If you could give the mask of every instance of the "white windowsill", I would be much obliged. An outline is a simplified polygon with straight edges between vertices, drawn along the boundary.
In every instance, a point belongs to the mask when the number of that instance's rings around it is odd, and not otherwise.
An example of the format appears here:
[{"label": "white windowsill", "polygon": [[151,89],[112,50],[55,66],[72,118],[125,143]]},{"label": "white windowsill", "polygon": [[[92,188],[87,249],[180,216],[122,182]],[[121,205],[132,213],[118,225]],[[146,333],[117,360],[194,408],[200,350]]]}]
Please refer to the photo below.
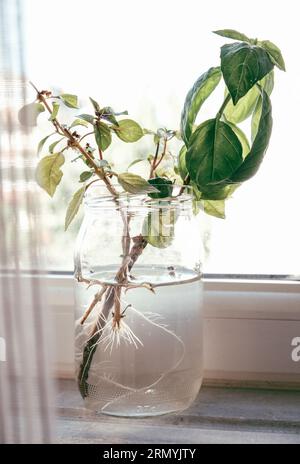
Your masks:
[{"label": "white windowsill", "polygon": [[[231,384],[249,386],[266,386],[290,388],[300,388],[300,362],[294,362],[291,357],[292,348],[291,344],[293,337],[300,337],[300,283],[295,281],[239,280],[215,280],[204,280],[204,316],[205,382],[211,384]],[[67,378],[73,376],[73,309],[74,305],[73,286],[73,277],[50,275],[45,277],[48,288],[48,300],[53,318],[56,340],[56,351],[54,357],[54,370],[57,377]]]}]

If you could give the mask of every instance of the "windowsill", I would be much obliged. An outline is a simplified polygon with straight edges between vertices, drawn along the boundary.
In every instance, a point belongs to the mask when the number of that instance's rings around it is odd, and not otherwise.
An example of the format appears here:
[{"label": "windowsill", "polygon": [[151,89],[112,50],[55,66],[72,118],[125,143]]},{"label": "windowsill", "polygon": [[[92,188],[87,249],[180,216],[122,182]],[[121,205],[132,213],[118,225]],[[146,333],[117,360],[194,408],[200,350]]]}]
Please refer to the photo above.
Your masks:
[{"label": "windowsill", "polygon": [[199,396],[191,408],[181,413],[153,418],[136,419],[118,418],[96,414],[85,409],[74,381],[70,380],[60,380],[58,384],[57,407],[58,417],[56,441],[60,443],[73,443],[134,444],[141,443],[145,444],[170,443],[186,444],[221,443],[300,443],[300,391],[288,391],[203,387],[200,391]]}]

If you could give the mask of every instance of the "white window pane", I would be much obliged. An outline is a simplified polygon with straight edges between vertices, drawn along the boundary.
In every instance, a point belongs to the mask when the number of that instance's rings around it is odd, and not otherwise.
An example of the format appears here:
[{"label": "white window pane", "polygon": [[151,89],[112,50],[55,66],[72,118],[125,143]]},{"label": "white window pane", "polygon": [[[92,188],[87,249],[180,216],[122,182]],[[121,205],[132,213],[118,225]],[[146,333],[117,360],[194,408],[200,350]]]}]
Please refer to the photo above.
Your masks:
[{"label": "white window pane", "polygon": [[[52,87],[80,95],[85,99],[90,95],[105,105],[109,104],[119,110],[128,109],[132,118],[139,120],[146,127],[153,128],[163,126],[178,128],[181,109],[187,92],[197,77],[211,66],[219,64],[219,47],[227,40],[211,34],[212,30],[232,27],[249,35],[272,40],[280,46],[286,61],[287,74],[276,70],[275,89],[272,97],[274,121],[273,134],[267,156],[258,175],[239,189],[227,204],[227,220],[206,219],[211,253],[205,268],[208,273],[300,274],[300,257],[299,236],[300,156],[298,144],[300,96],[299,92],[300,72],[298,45],[298,2],[291,0],[270,3],[257,0],[245,5],[238,0],[204,2],[188,0],[182,1],[150,1],[133,0],[108,2],[100,1],[24,0],[27,17],[26,29],[28,53],[27,64],[32,80],[40,87]],[[72,239],[76,234],[76,226],[65,235],[63,229],[65,203],[75,188],[70,181],[64,182],[62,192],[52,202],[47,218],[49,226],[47,242],[50,268],[72,269]],[[115,148],[113,156],[119,156],[127,162],[144,150],[150,150],[142,142],[139,146]],[[212,99],[200,116],[202,120],[217,111],[220,100]],[[46,134],[39,132],[39,138]]]}]

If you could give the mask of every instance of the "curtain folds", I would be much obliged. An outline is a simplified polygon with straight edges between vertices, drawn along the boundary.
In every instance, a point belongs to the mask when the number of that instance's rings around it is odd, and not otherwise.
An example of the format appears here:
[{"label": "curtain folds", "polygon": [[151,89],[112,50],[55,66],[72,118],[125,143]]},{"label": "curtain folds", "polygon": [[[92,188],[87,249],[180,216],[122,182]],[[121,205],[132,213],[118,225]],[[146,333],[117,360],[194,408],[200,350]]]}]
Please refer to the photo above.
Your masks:
[{"label": "curtain folds", "polygon": [[52,439],[52,384],[50,372],[51,335],[47,312],[46,293],[40,273],[41,269],[41,260],[40,237],[42,232],[37,201],[37,193],[33,175],[33,166],[36,160],[29,133],[20,126],[18,120],[18,110],[27,100],[27,81],[24,63],[24,44],[22,28],[22,0],[0,0],[0,237],[0,443],[49,443]]}]

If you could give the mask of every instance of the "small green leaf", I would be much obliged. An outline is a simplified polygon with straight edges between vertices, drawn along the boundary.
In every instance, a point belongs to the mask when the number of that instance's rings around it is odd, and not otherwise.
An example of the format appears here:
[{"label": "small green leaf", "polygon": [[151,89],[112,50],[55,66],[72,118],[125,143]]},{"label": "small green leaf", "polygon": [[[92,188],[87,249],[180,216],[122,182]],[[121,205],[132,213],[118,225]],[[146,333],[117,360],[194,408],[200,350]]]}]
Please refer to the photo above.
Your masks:
[{"label": "small green leaf", "polygon": [[210,69],[199,77],[190,90],[187,95],[186,98],[181,116],[181,131],[183,140],[187,144],[191,135],[193,131],[193,126],[199,111],[204,102],[214,90],[220,81],[221,77],[221,72],[220,67],[210,68]]},{"label": "small green leaf", "polygon": [[119,174],[118,177],[118,181],[124,190],[130,193],[135,194],[143,194],[155,192],[159,192],[155,187],[151,185],[144,179],[140,176],[131,173],[125,172],[126,173]]},{"label": "small green leaf", "polygon": [[123,141],[128,143],[132,143],[137,141],[141,138],[142,138],[144,134],[143,130],[138,123],[130,119],[124,119],[119,121],[119,125],[117,129],[116,127],[114,130],[117,136]]},{"label": "small green leaf", "polygon": [[251,43],[251,39],[249,38],[244,34],[232,29],[223,29],[225,30],[221,30],[213,31],[213,33],[218,35],[224,37],[232,39],[246,42]]},{"label": "small green leaf", "polygon": [[95,116],[88,114],[81,114],[76,117],[80,118],[75,121],[81,120],[85,121],[91,124],[94,124]]},{"label": "small green leaf", "polygon": [[65,231],[66,231],[74,218],[78,212],[78,211],[83,199],[85,191],[85,187],[81,187],[80,189],[76,191],[71,200],[68,206],[65,219]]},{"label": "small green leaf", "polygon": [[52,112],[50,116],[49,121],[53,121],[57,117],[60,106],[57,102],[53,102],[52,105],[53,107]]},{"label": "small green leaf", "polygon": [[37,119],[40,113],[44,112],[46,110],[45,109],[42,103],[34,102],[33,103],[27,104],[22,107],[19,111],[18,114],[18,118],[21,125],[28,127],[33,127],[37,125]]},{"label": "small green leaf", "polygon": [[78,98],[76,95],[68,94],[62,94],[60,96],[65,105],[70,108],[78,108]]},{"label": "small green leaf", "polygon": [[46,142],[51,136],[56,134],[56,132],[54,132],[50,134],[44,138],[39,142],[37,150],[37,154],[41,154],[40,153],[42,150]]},{"label": "small green leaf", "polygon": [[90,97],[89,98],[94,108],[95,112],[96,113],[100,113],[101,111],[100,105],[99,105],[97,101]]},{"label": "small green leaf", "polygon": [[149,179],[148,182],[149,184],[155,187],[158,191],[157,193],[149,193],[148,196],[154,199],[164,198],[172,196],[173,186],[172,182],[168,179],[160,177],[155,177],[157,178]]},{"label": "small green leaf", "polygon": [[242,163],[242,146],[238,138],[229,125],[217,119],[210,119],[201,124],[191,136],[186,156],[186,165],[192,181],[196,183],[200,190],[205,186],[218,183],[230,177]]},{"label": "small green leaf", "polygon": [[148,213],[148,214],[145,218],[144,223],[142,229],[142,234],[149,244],[157,248],[166,248],[171,245],[174,238],[175,232],[175,225],[177,218],[176,213],[174,209],[166,208],[159,208],[158,210],[154,210]]},{"label": "small green leaf", "polygon": [[262,88],[262,108],[257,133],[253,142],[250,152],[241,165],[231,177],[230,182],[242,182],[251,178],[258,170],[267,149],[272,130],[272,109],[270,99],[267,93]]},{"label": "small green leaf", "polygon": [[143,158],[139,158],[134,160],[128,165],[127,170],[128,172],[130,168],[136,164],[143,161],[147,161],[147,160]]},{"label": "small green leaf", "polygon": [[55,153],[44,157],[40,160],[37,166],[35,176],[36,176],[36,180],[40,187],[44,189],[52,198],[61,179],[63,174],[60,168],[64,163],[65,161],[64,155],[61,153]]},{"label": "small green leaf", "polygon": [[96,121],[94,125],[95,136],[96,142],[99,148],[103,151],[104,151],[108,148],[111,143],[112,140],[110,128],[105,123],[98,121]]},{"label": "small green leaf", "polygon": [[225,219],[225,201],[223,200],[219,200],[215,201],[205,200],[204,203],[204,212],[215,217]]},{"label": "small green leaf", "polygon": [[259,40],[258,45],[265,49],[268,53],[273,63],[281,70],[286,71],[285,64],[282,54],[279,48],[272,42],[268,40],[263,40],[265,41],[260,41]]},{"label": "small green leaf", "polygon": [[63,137],[58,140],[54,142],[50,145],[49,144],[49,149],[50,153],[53,153],[55,148],[59,142],[60,143],[63,139],[64,140],[65,137]]},{"label": "small green leaf", "polygon": [[188,173],[186,166],[186,155],[187,149],[185,145],[183,145],[179,153],[178,158],[178,170],[179,174],[183,181],[187,177]]},{"label": "small green leaf", "polygon": [[[76,127],[77,126],[81,126],[88,127],[88,122],[83,119],[78,119],[80,118],[76,119],[75,119],[71,125],[70,128]],[[93,118],[92,121],[93,123]]]},{"label": "small green leaf", "polygon": [[115,114],[112,108],[110,107],[105,107],[101,109],[101,119],[105,119],[106,120],[112,124],[116,126],[120,125],[119,124],[115,116]]},{"label": "small green leaf", "polygon": [[224,45],[221,49],[221,67],[224,79],[233,101],[234,105],[259,81],[272,70],[274,66],[268,54],[263,48],[243,42],[236,42],[236,43]]},{"label": "small green leaf", "polygon": [[79,182],[84,182],[91,178],[93,176],[93,172],[89,171],[85,171],[80,174],[80,178]]}]

